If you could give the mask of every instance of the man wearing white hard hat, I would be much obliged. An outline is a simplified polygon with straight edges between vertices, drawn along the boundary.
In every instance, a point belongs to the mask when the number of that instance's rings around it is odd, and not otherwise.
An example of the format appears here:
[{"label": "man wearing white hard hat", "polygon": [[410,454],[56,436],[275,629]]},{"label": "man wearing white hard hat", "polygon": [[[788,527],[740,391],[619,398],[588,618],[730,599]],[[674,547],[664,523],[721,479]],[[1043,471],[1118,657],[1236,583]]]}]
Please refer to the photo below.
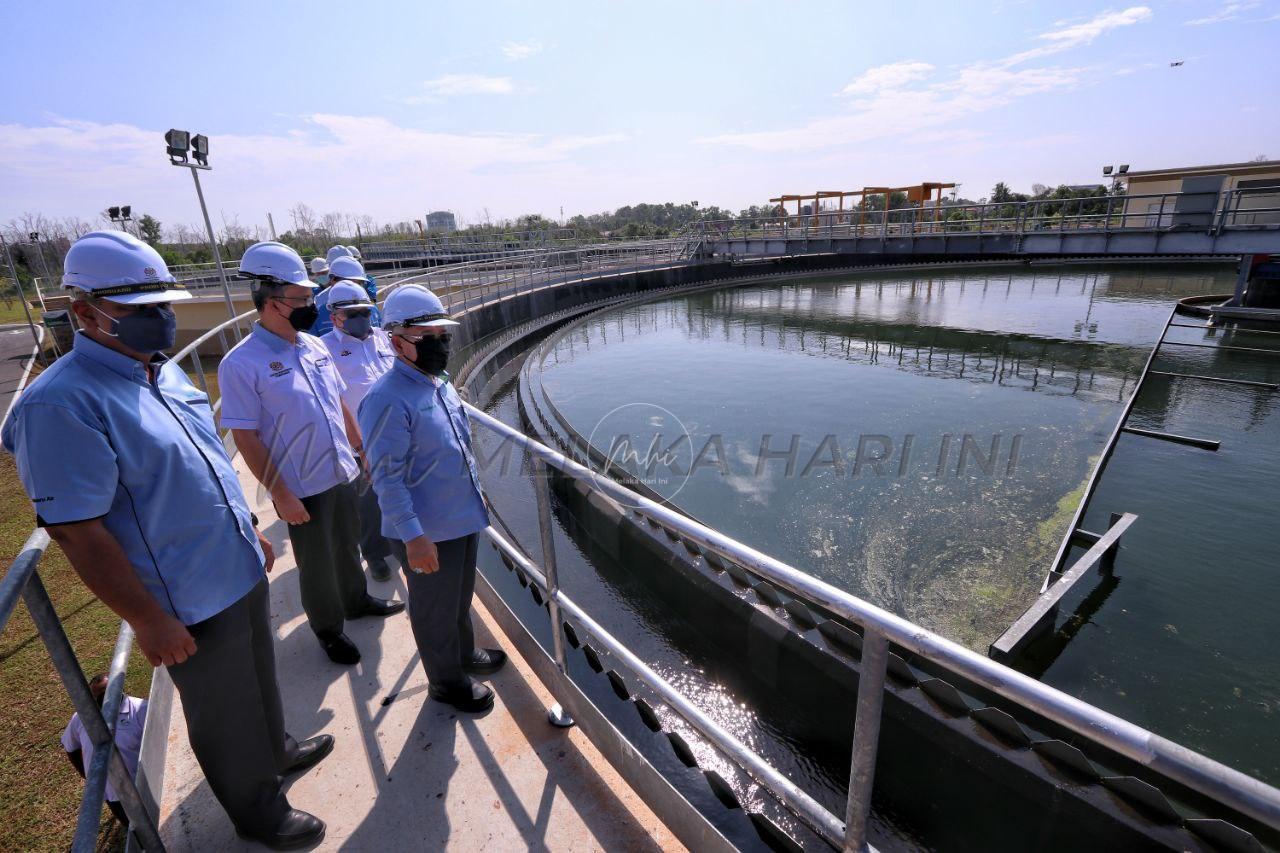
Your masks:
[{"label": "man wearing white hard hat", "polygon": [[[334,327],[330,314],[328,289],[340,281],[347,281],[360,285],[368,294],[371,302],[376,299],[376,291],[360,262],[349,256],[342,256],[334,260],[330,265],[328,282],[315,297],[318,311],[317,319],[310,330],[311,335],[322,336],[327,333]],[[379,316],[375,306],[373,315],[375,327]]]},{"label": "man wearing white hard hat", "polygon": [[384,531],[405,571],[411,625],[428,680],[430,697],[463,711],[480,713],[493,705],[493,691],[470,676],[495,673],[507,660],[502,650],[475,648],[470,614],[479,535],[490,522],[472,449],[467,415],[446,371],[455,321],[449,319],[439,299],[423,286],[403,285],[384,303],[384,328],[390,331],[397,357],[393,367],[372,386],[359,409],[359,422],[368,439],[368,462],[382,512]]},{"label": "man wearing white hard hat", "polygon": [[33,503],[38,524],[46,528],[90,590],[134,629],[140,649],[154,666],[165,665],[181,697],[191,745],[212,790],[240,833],[276,848],[308,845],[324,837],[324,822],[289,805],[280,777],[307,769],[330,753],[334,740],[327,734],[298,743],[286,733],[276,675],[266,575],[274,560],[270,543],[261,535],[214,424],[209,400],[163,352],[175,345],[176,321],[169,303],[190,298],[154,249],[122,231],[97,231],[79,238],[66,255],[63,286],[72,292],[71,308],[80,325],[72,351],[44,372],[19,397],[3,430],[3,445],[16,456],[19,475]]},{"label": "man wearing white hard hat", "polygon": [[327,655],[335,662],[352,666],[360,660],[359,649],[344,632],[345,620],[367,615],[386,616],[403,610],[404,603],[375,598],[368,593],[359,560],[357,493],[361,439],[355,419],[341,401],[345,386],[325,345],[304,331],[315,321],[314,289],[302,259],[290,248],[277,242],[260,242],[247,249],[240,263],[240,274],[252,280],[254,303],[260,317],[250,334],[228,352],[218,368],[222,397],[221,424],[229,429],[251,472],[268,491],[279,516],[285,523],[297,560],[302,603],[310,625]]},{"label": "man wearing white hard hat", "polygon": [[329,265],[325,258],[315,257],[310,261],[310,268],[312,279],[318,286],[323,286],[328,279]]},{"label": "man wearing white hard hat", "polygon": [[331,265],[338,257],[352,257],[348,247],[341,245],[334,245],[327,250],[326,257],[327,263]]},{"label": "man wearing white hard hat", "polygon": [[[372,300],[361,284],[341,279],[328,290],[328,303],[334,327],[321,338],[331,354],[338,371],[346,384],[343,401],[349,411],[358,412],[360,403],[373,383],[390,369],[396,357],[389,337],[383,330],[373,327],[374,307]],[[374,581],[390,580],[391,571],[388,560],[391,556],[391,546],[381,532],[381,516],[376,495],[367,476],[363,476],[359,487],[360,549]]]}]

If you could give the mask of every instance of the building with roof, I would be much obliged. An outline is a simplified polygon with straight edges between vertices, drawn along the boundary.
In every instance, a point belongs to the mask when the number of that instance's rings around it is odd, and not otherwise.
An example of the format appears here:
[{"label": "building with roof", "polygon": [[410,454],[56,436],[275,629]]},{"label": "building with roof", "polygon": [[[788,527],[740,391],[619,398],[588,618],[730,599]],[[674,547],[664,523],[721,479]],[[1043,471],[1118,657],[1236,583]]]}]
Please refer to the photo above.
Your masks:
[{"label": "building with roof", "polygon": [[426,218],[426,226],[428,231],[434,231],[453,232],[457,230],[456,219],[454,213],[447,211],[435,211],[428,214]]},{"label": "building with roof", "polygon": [[1259,160],[1251,162],[1130,171],[1124,165],[1114,177],[1118,181],[1127,184],[1126,225],[1137,225],[1144,214],[1150,227],[1168,227],[1181,224],[1200,226],[1211,224],[1213,217],[1229,206],[1232,224],[1280,224],[1280,186],[1280,160]]}]

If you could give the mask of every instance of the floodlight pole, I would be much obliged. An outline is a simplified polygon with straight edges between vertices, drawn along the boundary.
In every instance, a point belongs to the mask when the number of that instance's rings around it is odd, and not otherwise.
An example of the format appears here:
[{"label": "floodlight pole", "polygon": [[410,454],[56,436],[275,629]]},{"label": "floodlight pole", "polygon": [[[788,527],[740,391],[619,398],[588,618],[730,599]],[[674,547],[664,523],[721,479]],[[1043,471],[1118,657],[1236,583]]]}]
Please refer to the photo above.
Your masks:
[{"label": "floodlight pole", "polygon": [[[235,318],[236,314],[229,284],[224,270],[220,251],[207,209],[197,171],[212,168],[208,166],[191,163],[176,163],[172,164],[186,167],[190,169],[200,205],[209,240],[211,244],[218,273],[221,283],[230,318]],[[238,322],[233,327],[237,342],[241,337]]]}]

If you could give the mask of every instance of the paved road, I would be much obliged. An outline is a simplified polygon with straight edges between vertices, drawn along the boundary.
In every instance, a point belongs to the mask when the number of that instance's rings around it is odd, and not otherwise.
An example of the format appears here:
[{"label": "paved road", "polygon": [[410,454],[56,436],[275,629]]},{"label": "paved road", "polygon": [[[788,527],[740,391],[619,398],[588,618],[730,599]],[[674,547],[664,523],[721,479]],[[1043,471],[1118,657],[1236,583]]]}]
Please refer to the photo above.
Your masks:
[{"label": "paved road", "polygon": [[32,355],[34,344],[29,327],[23,324],[0,325],[0,416],[7,416],[13,395],[22,380]]}]

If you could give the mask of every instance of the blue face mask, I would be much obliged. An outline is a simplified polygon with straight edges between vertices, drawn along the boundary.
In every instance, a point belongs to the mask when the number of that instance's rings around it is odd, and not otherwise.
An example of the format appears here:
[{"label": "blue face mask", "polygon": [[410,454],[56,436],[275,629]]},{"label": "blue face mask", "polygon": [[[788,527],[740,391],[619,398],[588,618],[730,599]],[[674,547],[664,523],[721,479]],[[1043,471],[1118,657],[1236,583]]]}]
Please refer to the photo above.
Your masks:
[{"label": "blue face mask", "polygon": [[96,311],[110,321],[109,329],[101,329],[104,334],[115,337],[125,346],[135,351],[149,354],[171,349],[176,341],[176,317],[171,308],[157,305],[148,305],[140,310],[121,317],[113,317],[93,306]]},{"label": "blue face mask", "polygon": [[366,339],[371,332],[371,323],[372,319],[370,313],[366,312],[360,314],[346,315],[343,320],[343,331],[347,334],[357,339],[362,340]]}]

